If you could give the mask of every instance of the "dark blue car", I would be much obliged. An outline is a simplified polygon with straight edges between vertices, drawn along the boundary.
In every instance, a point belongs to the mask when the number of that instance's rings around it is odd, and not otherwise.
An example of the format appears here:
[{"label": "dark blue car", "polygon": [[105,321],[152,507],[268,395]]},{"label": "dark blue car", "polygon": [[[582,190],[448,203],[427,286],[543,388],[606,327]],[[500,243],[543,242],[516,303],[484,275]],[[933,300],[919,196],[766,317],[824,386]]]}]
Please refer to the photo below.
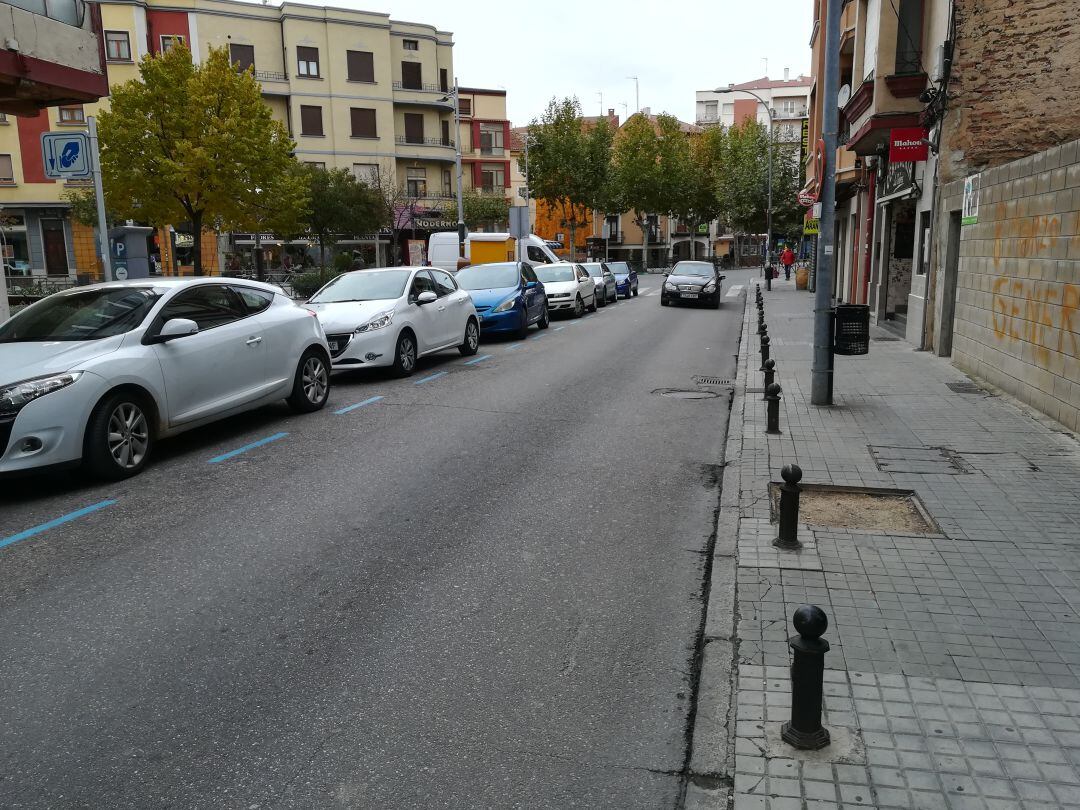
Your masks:
[{"label": "dark blue car", "polygon": [[509,334],[521,338],[525,337],[529,326],[535,323],[539,329],[546,329],[549,324],[547,300],[543,285],[537,278],[531,266],[526,263],[506,262],[468,266],[457,272],[456,279],[460,287],[470,293],[483,333]]},{"label": "dark blue car", "polygon": [[638,295],[638,276],[635,270],[632,269],[627,262],[616,261],[607,263],[610,269],[615,276],[617,295],[627,298]]}]

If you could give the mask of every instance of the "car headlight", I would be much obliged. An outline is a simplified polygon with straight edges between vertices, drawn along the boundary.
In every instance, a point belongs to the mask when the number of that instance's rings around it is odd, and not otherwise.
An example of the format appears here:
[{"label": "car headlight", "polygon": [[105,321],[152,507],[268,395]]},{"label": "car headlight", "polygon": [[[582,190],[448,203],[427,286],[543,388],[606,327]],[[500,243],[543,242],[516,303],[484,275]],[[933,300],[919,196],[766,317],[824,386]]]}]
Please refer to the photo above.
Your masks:
[{"label": "car headlight", "polygon": [[377,315],[368,322],[358,327],[354,330],[354,334],[359,334],[384,328],[392,323],[394,311],[390,310]]},{"label": "car headlight", "polygon": [[703,289],[703,293],[711,293],[716,291],[716,281],[711,281],[705,285]]},{"label": "car headlight", "polygon": [[29,402],[40,397],[73,384],[83,373],[76,371],[25,380],[0,389],[0,416],[8,416],[16,414]]},{"label": "car headlight", "polygon": [[673,290],[677,289],[677,285],[672,282],[668,281],[666,281],[664,285],[665,289],[672,290]]},{"label": "car headlight", "polygon": [[499,313],[509,311],[514,308],[517,300],[517,295],[507,299],[498,305],[492,312]]}]

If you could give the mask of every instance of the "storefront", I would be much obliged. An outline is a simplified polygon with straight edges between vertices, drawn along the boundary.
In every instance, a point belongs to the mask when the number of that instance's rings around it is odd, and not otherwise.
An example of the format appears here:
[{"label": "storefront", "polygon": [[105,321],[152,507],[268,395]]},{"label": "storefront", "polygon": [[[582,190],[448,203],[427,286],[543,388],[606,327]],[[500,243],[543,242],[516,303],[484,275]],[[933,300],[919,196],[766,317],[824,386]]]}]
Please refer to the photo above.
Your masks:
[{"label": "storefront", "polygon": [[894,328],[902,336],[906,337],[908,298],[911,291],[914,262],[916,219],[915,205],[920,192],[915,174],[917,164],[909,162],[887,163],[879,174],[880,192],[877,199],[874,271],[870,302],[872,316],[878,324]]},{"label": "storefront", "polygon": [[62,207],[26,205],[20,208],[0,208],[0,253],[3,257],[5,273],[10,276],[42,275],[65,276],[72,274],[75,267],[73,242],[68,210]]}]

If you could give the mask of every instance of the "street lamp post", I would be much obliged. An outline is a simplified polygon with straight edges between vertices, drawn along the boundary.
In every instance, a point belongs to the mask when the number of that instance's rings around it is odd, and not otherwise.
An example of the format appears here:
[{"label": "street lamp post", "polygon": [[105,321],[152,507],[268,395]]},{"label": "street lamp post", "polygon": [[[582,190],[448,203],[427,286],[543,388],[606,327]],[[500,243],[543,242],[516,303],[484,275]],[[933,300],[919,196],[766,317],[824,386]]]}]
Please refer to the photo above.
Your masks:
[{"label": "street lamp post", "polygon": [[[256,228],[254,236],[254,243],[256,279],[260,281],[264,281],[264,272],[263,259],[261,245],[261,228],[262,222],[257,217],[256,222]],[[260,198],[262,189],[258,187],[254,187],[254,192],[257,198]],[[260,210],[257,202],[256,211]]]},{"label": "street lamp post", "polygon": [[770,105],[763,100],[758,94],[750,90],[743,89],[738,91],[735,90],[734,84],[728,84],[728,92],[743,92],[752,96],[765,107],[769,123],[767,152],[768,150],[768,190],[767,213],[766,256],[766,273],[771,285],[771,278],[768,274],[772,265],[771,246],[773,205],[772,200],[773,191],[772,166],[773,151],[772,146],[772,136],[774,125],[773,112]]},{"label": "street lamp post", "polygon": [[455,158],[457,193],[457,212],[458,218],[457,227],[459,246],[459,257],[464,255],[465,227],[463,209],[462,184],[462,168],[461,145],[459,88],[457,79],[455,75],[453,95],[455,124]]}]

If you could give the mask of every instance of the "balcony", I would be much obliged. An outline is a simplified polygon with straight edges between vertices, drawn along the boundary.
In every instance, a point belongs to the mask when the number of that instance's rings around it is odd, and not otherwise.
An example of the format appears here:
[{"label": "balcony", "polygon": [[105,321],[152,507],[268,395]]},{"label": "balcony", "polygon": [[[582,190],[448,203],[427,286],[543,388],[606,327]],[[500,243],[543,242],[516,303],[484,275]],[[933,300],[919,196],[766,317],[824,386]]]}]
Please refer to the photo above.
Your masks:
[{"label": "balcony", "polygon": [[427,138],[403,136],[395,136],[395,143],[405,145],[430,146],[435,146],[451,148],[455,148],[455,143],[452,139],[446,140],[439,138]]},{"label": "balcony", "polygon": [[804,106],[791,111],[778,110],[774,112],[774,120],[789,120],[805,118],[808,116],[808,109]]},{"label": "balcony", "polygon": [[442,89],[436,84],[405,85],[403,81],[398,80],[392,82],[393,90],[399,90],[418,91],[427,92],[448,93],[448,91]]},{"label": "balcony", "polygon": [[254,77],[259,81],[277,81],[284,82],[288,81],[288,76],[285,72],[279,71],[254,70]]},{"label": "balcony", "polygon": [[623,235],[620,233],[605,233],[601,238],[605,240],[610,245],[621,245],[623,242]]},{"label": "balcony", "polygon": [[718,115],[707,115],[705,116],[699,117],[695,120],[697,125],[706,126],[719,124],[722,118]]}]

